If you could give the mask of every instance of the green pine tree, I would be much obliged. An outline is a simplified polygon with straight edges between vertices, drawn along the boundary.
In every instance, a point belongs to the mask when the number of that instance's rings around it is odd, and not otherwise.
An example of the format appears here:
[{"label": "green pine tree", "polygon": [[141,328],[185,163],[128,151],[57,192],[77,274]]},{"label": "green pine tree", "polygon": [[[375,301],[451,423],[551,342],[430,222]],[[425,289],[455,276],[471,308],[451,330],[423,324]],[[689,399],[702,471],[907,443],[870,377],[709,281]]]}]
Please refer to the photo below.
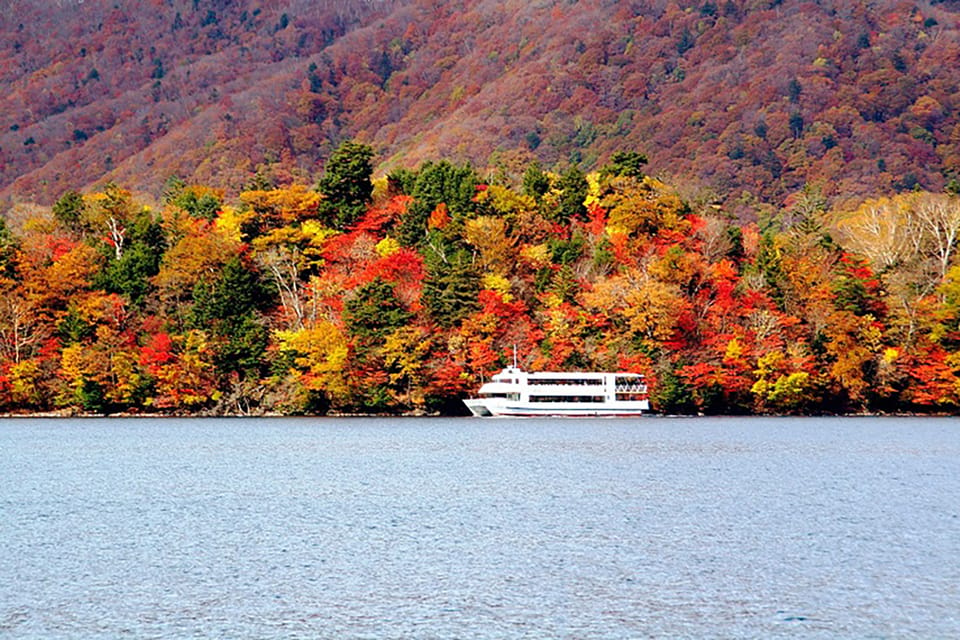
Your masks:
[{"label": "green pine tree", "polygon": [[327,223],[339,229],[346,229],[360,219],[365,212],[372,199],[373,186],[371,180],[373,151],[371,147],[348,140],[341,144],[333,153],[326,163],[325,170],[318,183],[317,190],[325,196],[320,208],[320,213]]}]

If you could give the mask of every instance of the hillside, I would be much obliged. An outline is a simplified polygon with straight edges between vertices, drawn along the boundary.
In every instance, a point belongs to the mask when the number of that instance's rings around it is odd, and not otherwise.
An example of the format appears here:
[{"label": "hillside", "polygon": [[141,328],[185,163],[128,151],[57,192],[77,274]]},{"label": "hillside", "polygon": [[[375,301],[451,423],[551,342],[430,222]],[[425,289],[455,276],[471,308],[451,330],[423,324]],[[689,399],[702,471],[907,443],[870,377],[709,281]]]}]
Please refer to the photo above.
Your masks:
[{"label": "hillside", "polygon": [[170,175],[239,193],[257,171],[278,185],[314,179],[331,151],[341,140],[352,137],[375,147],[381,171],[443,157],[512,174],[535,156],[547,168],[577,162],[586,170],[602,165],[613,150],[631,148],[649,155],[649,170],[704,198],[724,201],[729,209],[749,218],[763,202],[781,204],[807,184],[816,184],[832,200],[923,188],[938,192],[960,171],[960,133],[957,98],[960,81],[960,2],[729,0],[725,2],[522,2],[518,0],[437,3],[425,0],[257,1],[144,0],[117,5],[104,0],[23,2],[7,0],[0,21],[0,198],[49,204],[68,189],[91,189],[110,180],[156,198]]},{"label": "hillside", "polygon": [[214,189],[171,182],[161,205],[151,208],[117,185],[82,195],[73,191],[14,231],[0,220],[0,412],[139,412],[185,414],[372,412],[464,412],[461,400],[514,357],[529,371],[630,371],[646,375],[652,408],[663,413],[768,413],[957,412],[960,408],[960,268],[956,263],[960,221],[960,195],[918,192],[867,202],[855,209],[826,216],[815,193],[782,214],[794,217],[789,228],[740,222],[692,210],[672,186],[643,174],[637,152],[616,152],[599,173],[544,173],[535,162],[523,167],[523,189],[485,182],[472,166],[440,160],[373,182],[372,148],[349,141],[333,151],[315,190],[307,185],[248,190],[225,202]]}]

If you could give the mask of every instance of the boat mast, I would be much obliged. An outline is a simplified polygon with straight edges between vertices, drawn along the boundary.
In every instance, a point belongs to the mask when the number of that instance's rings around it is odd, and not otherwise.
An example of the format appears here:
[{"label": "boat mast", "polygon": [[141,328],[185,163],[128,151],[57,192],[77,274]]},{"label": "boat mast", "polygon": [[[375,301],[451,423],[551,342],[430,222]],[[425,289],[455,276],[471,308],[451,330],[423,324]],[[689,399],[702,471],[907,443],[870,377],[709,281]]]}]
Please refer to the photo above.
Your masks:
[{"label": "boat mast", "polygon": [[516,369],[518,368],[517,359],[517,348],[515,343],[513,346],[513,368]]}]

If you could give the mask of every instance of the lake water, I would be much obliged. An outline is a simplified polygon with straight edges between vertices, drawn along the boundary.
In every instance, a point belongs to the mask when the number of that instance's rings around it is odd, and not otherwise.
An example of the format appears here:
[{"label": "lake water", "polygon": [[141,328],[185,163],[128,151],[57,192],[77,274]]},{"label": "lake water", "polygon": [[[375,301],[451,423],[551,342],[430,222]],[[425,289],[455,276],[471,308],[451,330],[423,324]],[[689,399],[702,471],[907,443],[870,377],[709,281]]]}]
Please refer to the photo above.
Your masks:
[{"label": "lake water", "polygon": [[0,420],[0,638],[183,637],[250,638],[960,638],[960,421],[952,419],[853,418],[831,419],[644,418],[635,420],[369,419],[206,419]]}]

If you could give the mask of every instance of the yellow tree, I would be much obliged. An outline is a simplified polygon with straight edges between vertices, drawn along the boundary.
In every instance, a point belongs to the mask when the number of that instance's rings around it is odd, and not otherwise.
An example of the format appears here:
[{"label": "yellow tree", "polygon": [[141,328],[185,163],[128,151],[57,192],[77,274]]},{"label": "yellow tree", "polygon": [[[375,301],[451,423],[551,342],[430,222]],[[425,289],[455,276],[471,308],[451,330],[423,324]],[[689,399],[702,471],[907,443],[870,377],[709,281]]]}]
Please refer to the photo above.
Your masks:
[{"label": "yellow tree", "polygon": [[514,270],[516,263],[516,239],[508,236],[508,226],[505,218],[489,216],[480,216],[466,222],[464,236],[465,241],[475,247],[480,252],[478,265],[484,272],[503,277],[508,275]]},{"label": "yellow tree", "polygon": [[151,280],[157,288],[159,300],[166,309],[182,321],[184,301],[189,300],[193,289],[197,282],[206,281],[218,277],[226,263],[237,254],[239,247],[238,242],[206,221],[192,221],[192,232],[184,236],[165,253],[158,274]]},{"label": "yellow tree", "polygon": [[608,233],[623,233],[627,235],[650,234],[667,231],[682,235],[690,232],[692,227],[686,218],[687,208],[677,193],[658,180],[646,176],[641,182],[634,178],[622,177],[614,177],[606,185],[606,192],[600,200],[600,205],[608,211]]},{"label": "yellow tree", "polygon": [[597,282],[591,290],[583,294],[584,307],[591,312],[607,314],[627,330],[652,347],[656,347],[673,336],[682,310],[689,305],[678,284],[660,280],[647,271],[633,266],[618,275]]},{"label": "yellow tree", "polygon": [[855,408],[865,408],[867,401],[867,394],[873,385],[867,374],[883,357],[885,349],[882,343],[882,332],[872,316],[858,316],[848,311],[838,310],[830,316],[829,321],[824,329],[824,334],[827,340],[825,347],[829,367],[825,373],[834,388],[835,395],[846,396]]},{"label": "yellow tree", "polygon": [[313,326],[290,331],[277,331],[275,335],[279,351],[291,357],[293,364],[292,372],[298,382],[305,391],[319,393],[335,403],[346,399],[349,387],[345,374],[345,367],[349,354],[349,347],[346,337],[338,326],[328,321],[319,321]]},{"label": "yellow tree", "polygon": [[114,251],[115,258],[119,260],[122,256],[127,244],[128,229],[135,217],[138,210],[130,192],[111,183],[101,192],[91,194],[83,198],[86,204],[81,215],[83,225],[95,233],[99,232],[104,233]]},{"label": "yellow tree", "polygon": [[246,191],[240,194],[240,199],[254,214],[247,220],[248,236],[253,237],[265,233],[271,229],[275,229],[307,220],[317,218],[323,196],[301,184],[278,189]]},{"label": "yellow tree", "polygon": [[105,411],[115,406],[130,406],[138,401],[138,393],[145,388],[145,381],[137,365],[139,354],[134,337],[127,329],[128,315],[124,298],[119,295],[92,291],[73,300],[70,306],[71,318],[76,325],[86,329],[77,335],[68,335],[63,328],[60,333],[67,344],[61,350],[59,376],[64,383],[56,402],[63,406],[77,406],[88,411]]},{"label": "yellow tree", "polygon": [[898,342],[907,345],[913,344],[922,319],[918,315],[920,298],[934,293],[944,280],[953,262],[960,236],[960,198],[948,194],[910,193],[882,199],[867,201],[854,210],[840,213],[833,224],[834,234],[845,248],[867,258],[873,270],[881,279],[888,294],[888,305],[893,315],[890,323],[898,335]]},{"label": "yellow tree", "polygon": [[216,388],[215,371],[213,364],[214,352],[205,331],[193,330],[171,340],[165,333],[154,337],[154,341],[162,337],[167,343],[163,349],[152,350],[145,347],[142,351],[140,363],[145,367],[155,386],[155,394],[146,400],[146,405],[160,410],[198,410],[220,399],[222,393]]},{"label": "yellow tree", "polygon": [[389,382],[394,394],[394,399],[398,404],[420,409],[424,409],[427,379],[426,368],[433,345],[432,335],[422,327],[414,326],[405,326],[397,329],[387,336],[381,349],[384,362],[389,374]]},{"label": "yellow tree", "polygon": [[5,362],[18,363],[24,358],[32,355],[39,344],[50,335],[50,327],[42,322],[33,300],[28,297],[22,284],[8,279],[3,279],[0,283],[0,359]]},{"label": "yellow tree", "polygon": [[751,389],[755,399],[755,410],[766,413],[794,413],[815,402],[814,381],[806,366],[808,359],[796,345],[788,345],[786,349],[769,350],[757,359],[757,368],[754,372],[756,380]]},{"label": "yellow tree", "polygon": [[308,303],[307,278],[318,270],[323,263],[322,250],[326,239],[337,233],[332,230],[324,228],[317,221],[306,221],[298,226],[287,226],[269,231],[253,240],[254,258],[270,275],[279,290],[281,303],[289,326],[294,329],[303,328],[310,309]]}]

